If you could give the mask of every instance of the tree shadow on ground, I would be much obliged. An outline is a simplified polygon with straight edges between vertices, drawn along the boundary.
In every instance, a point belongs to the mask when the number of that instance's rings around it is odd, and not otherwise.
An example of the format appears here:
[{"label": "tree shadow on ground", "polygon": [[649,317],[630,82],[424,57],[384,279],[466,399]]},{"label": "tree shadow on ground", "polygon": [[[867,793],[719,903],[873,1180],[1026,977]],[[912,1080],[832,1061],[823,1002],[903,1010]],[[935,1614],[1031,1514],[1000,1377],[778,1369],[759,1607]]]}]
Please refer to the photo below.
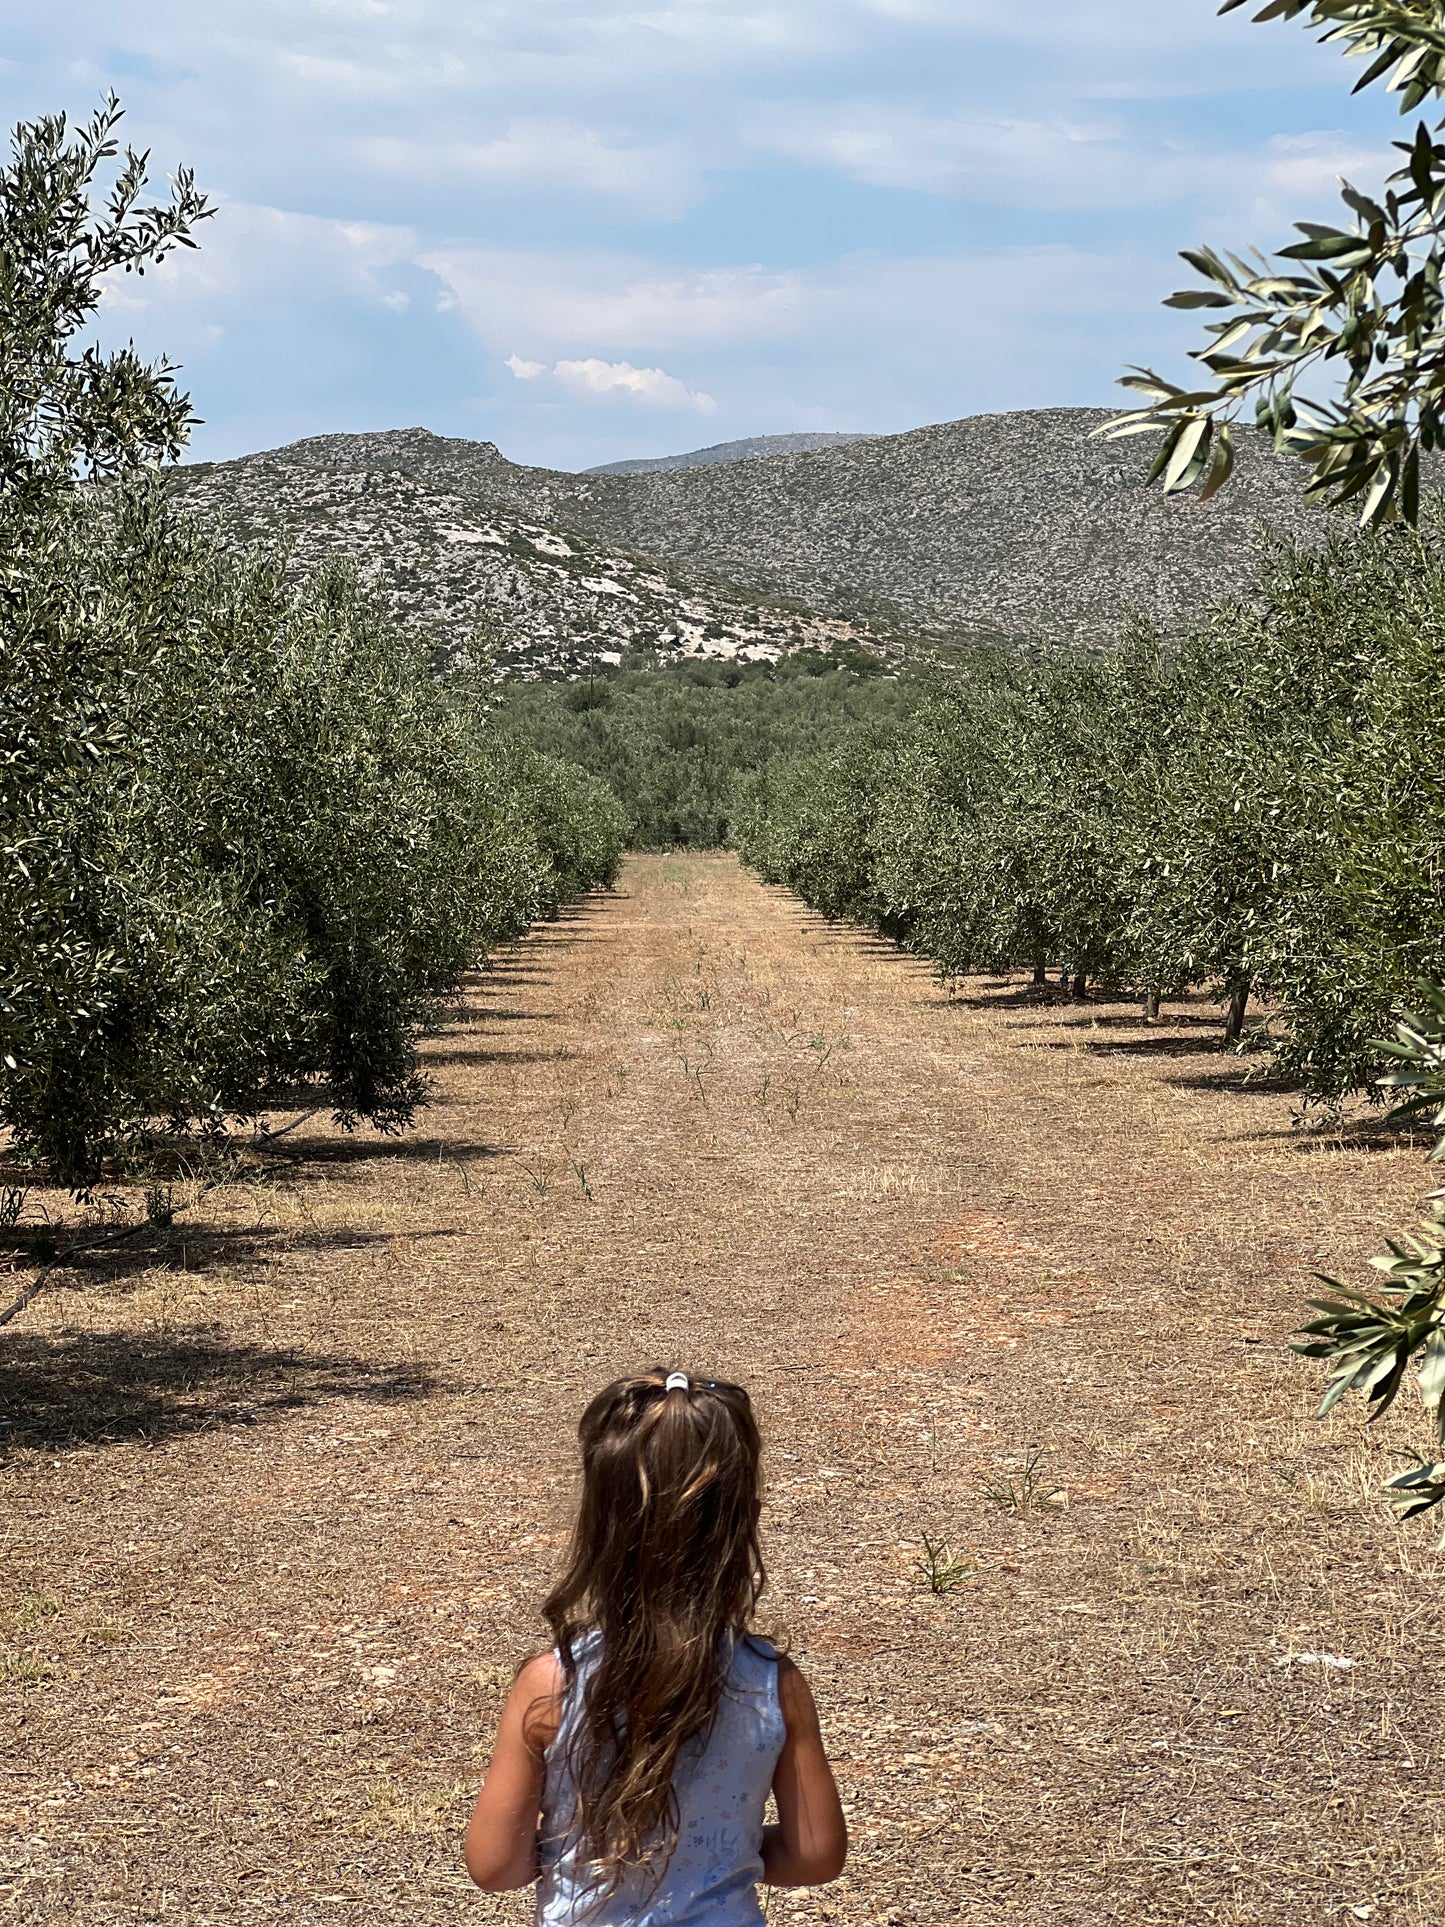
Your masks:
[{"label": "tree shadow on ground", "polygon": [[570,946],[573,942],[590,939],[592,919],[564,916],[534,927],[518,954],[521,958],[534,960],[556,946]]},{"label": "tree shadow on ground", "polygon": [[459,1045],[430,1049],[425,1054],[424,1062],[427,1066],[452,1063],[480,1064],[491,1063],[527,1065],[561,1062],[572,1058],[576,1053],[568,1048],[546,1051],[521,1050],[480,1043],[474,1045]]},{"label": "tree shadow on ground", "polygon": [[1222,1039],[1190,1035],[1184,1037],[1150,1033],[1140,1037],[1085,1040],[1074,1038],[1036,1040],[1028,1048],[1069,1053],[1082,1052],[1093,1056],[1148,1057],[1178,1057],[1220,1055],[1227,1051]]},{"label": "tree shadow on ground", "polygon": [[379,1364],[348,1356],[228,1340],[219,1326],[198,1325],[155,1335],[66,1331],[58,1334],[9,1336],[0,1345],[0,1459],[13,1451],[138,1441],[156,1443],[178,1434],[272,1421],[309,1406],[342,1399],[380,1406],[423,1397],[437,1386],[433,1373],[412,1363]]},{"label": "tree shadow on ground", "polygon": [[[1391,1123],[1383,1113],[1346,1119],[1321,1118],[1313,1121],[1306,1114],[1296,1123],[1241,1135],[1238,1142],[1287,1144],[1304,1154],[1316,1155],[1331,1150],[1375,1155],[1409,1153],[1420,1160],[1423,1181],[1421,1195],[1437,1186],[1427,1158],[1436,1141],[1436,1133],[1418,1123]],[[1262,1078],[1250,1085],[1246,1094],[1263,1090],[1275,1092],[1299,1088],[1281,1082],[1272,1085]]]},{"label": "tree shadow on ground", "polygon": [[1129,1014],[1112,1008],[1093,1012],[1079,1010],[1074,1014],[1056,1016],[1054,1020],[1056,1027],[1074,1029],[1119,1029],[1144,1031],[1147,1036],[1164,1035],[1172,1029],[1187,1028],[1205,1029],[1222,1032],[1224,1013],[1174,1013],[1165,1010],[1153,1024],[1146,1024],[1141,1015]]},{"label": "tree shadow on ground", "polygon": [[1088,999],[1077,999],[1067,990],[1052,983],[1038,986],[1027,983],[1023,985],[985,985],[983,994],[966,994],[955,991],[946,999],[949,1003],[960,1008],[986,1011],[1023,1009],[1085,1011],[1088,1007]]},{"label": "tree shadow on ground", "polygon": [[433,1033],[438,1037],[445,1037],[452,1034],[463,1024],[482,1024],[523,1022],[552,1023],[559,1021],[558,1014],[553,1012],[497,1007],[471,1006],[457,1024],[448,1025]]},{"label": "tree shadow on ground", "polygon": [[[303,1251],[321,1254],[367,1249],[390,1242],[394,1233],[365,1233],[352,1228],[324,1231],[312,1228],[258,1226],[232,1229],[178,1220],[169,1227],[139,1224],[127,1238],[86,1248],[90,1239],[106,1236],[105,1231],[77,1226],[54,1234],[54,1258],[32,1250],[27,1259],[25,1239],[33,1239],[35,1233],[17,1227],[20,1239],[15,1248],[21,1256],[20,1280],[26,1264],[53,1263],[57,1280],[73,1288],[117,1292],[144,1273],[200,1274],[221,1265],[234,1270],[272,1261],[279,1253]],[[450,1231],[404,1235],[454,1236],[460,1233]]]},{"label": "tree shadow on ground", "polygon": [[[1202,1057],[1213,1056],[1217,1068],[1172,1075],[1162,1080],[1170,1089],[1226,1096],[1299,1096],[1302,1089],[1297,1078],[1284,1074],[1276,1064],[1263,1057],[1241,1057],[1221,1042],[1217,1044],[1199,1046],[1196,1054]],[[1286,1127],[1279,1135],[1286,1137],[1298,1136],[1297,1127]]]},{"label": "tree shadow on ground", "polygon": [[429,1162],[445,1164],[464,1155],[465,1159],[502,1157],[507,1154],[501,1147],[469,1141],[460,1145],[438,1137],[382,1136],[363,1138],[349,1135],[332,1138],[293,1140],[287,1149],[274,1152],[275,1162],[299,1169],[306,1166],[336,1167],[391,1162]]}]

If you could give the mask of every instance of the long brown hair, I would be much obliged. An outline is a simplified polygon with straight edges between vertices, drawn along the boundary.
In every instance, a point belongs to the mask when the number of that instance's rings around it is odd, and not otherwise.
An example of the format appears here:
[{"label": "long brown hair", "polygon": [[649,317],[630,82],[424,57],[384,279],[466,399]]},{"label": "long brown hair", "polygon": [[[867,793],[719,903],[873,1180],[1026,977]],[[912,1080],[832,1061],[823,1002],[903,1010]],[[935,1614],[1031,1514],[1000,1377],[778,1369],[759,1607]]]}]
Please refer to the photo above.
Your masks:
[{"label": "long brown hair", "polygon": [[600,1653],[588,1672],[568,1758],[577,1793],[576,1830],[589,1878],[606,1895],[637,1872],[660,1881],[676,1843],[677,1810],[672,1781],[683,1747],[712,1727],[723,1689],[728,1639],[744,1637],[766,1579],[758,1541],[760,1438],[746,1390],[724,1381],[681,1380],[656,1369],[609,1384],[588,1406],[579,1424],[584,1487],[567,1569],[543,1605],[571,1690],[578,1675],[578,1645],[588,1633],[600,1634]]}]

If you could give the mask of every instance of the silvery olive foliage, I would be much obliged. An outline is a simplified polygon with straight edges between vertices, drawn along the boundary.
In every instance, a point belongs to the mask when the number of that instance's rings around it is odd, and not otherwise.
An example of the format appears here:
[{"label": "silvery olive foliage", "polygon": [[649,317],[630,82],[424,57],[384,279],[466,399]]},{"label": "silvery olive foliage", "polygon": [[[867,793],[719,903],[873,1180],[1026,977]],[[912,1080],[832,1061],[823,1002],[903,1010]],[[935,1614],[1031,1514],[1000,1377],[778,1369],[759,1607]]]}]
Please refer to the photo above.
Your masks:
[{"label": "silvery olive foliage", "polygon": [[622,818],[606,787],[504,735],[464,680],[438,681],[427,650],[386,623],[345,568],[324,568],[297,587],[268,554],[236,555],[172,502],[150,467],[182,446],[192,416],[169,368],[69,349],[107,271],[148,266],[188,238],[205,205],[182,174],[169,207],[141,208],[144,159],[128,155],[99,215],[88,207],[96,173],[113,155],[114,102],[75,136],[58,117],[19,127],[0,187],[0,882],[0,1119],[13,1153],[80,1191],[157,1134],[216,1130],[278,1102],[329,1103],[341,1120],[401,1128],[424,1096],[415,1047],[477,955],[616,869]]},{"label": "silvery olive foliage", "polygon": [[[1445,991],[1430,987],[1445,977],[1445,741],[1433,722],[1445,666],[1445,536],[1440,505],[1426,502],[1421,525],[1348,532],[1312,553],[1280,549],[1250,603],[1209,610],[1190,635],[1169,640],[1142,626],[1107,656],[983,656],[941,678],[918,714],[811,756],[778,761],[739,782],[731,819],[744,860],[829,915],[865,920],[934,960],[945,974],[1028,968],[1057,995],[1098,985],[1147,1005],[1192,988],[1219,998],[1232,1041],[1250,996],[1266,1018],[1240,1041],[1261,1046],[1309,1101],[1331,1108],[1352,1091],[1398,1099],[1445,1134]],[[1422,1392],[1438,1425],[1445,1363],[1445,1195],[1430,1200],[1425,1226],[1378,1261],[1384,1284],[1376,1298],[1337,1285],[1304,1335],[1304,1349],[1332,1365],[1330,1403],[1358,1389],[1385,1411],[1420,1359]],[[1445,1498],[1445,1450],[1393,1480],[1390,1493],[1410,1512]],[[1400,1021],[1382,1080],[1379,1042],[1405,1007],[1418,1014]]]},{"label": "silvery olive foliage", "polygon": [[[144,363],[132,346],[108,353],[76,342],[99,308],[107,276],[145,275],[175,250],[195,248],[194,229],[213,212],[188,168],[178,170],[165,201],[145,201],[149,155],[118,147],[121,105],[112,93],[87,123],[74,129],[63,114],[44,117],[13,129],[9,161],[0,170],[0,496],[8,518],[26,504],[39,508],[79,470],[92,477],[113,476],[143,464],[177,457],[195,418],[168,362]],[[100,190],[96,177],[109,170],[109,185]]]},{"label": "silvery olive foliage", "polygon": [[[1405,1519],[1445,1502],[1445,1271],[1445,1191],[1431,1192],[1417,1232],[1387,1242],[1387,1252],[1370,1262],[1382,1276],[1377,1298],[1322,1277],[1332,1295],[1312,1302],[1320,1316],[1304,1328],[1298,1351],[1331,1364],[1330,1382],[1320,1410],[1322,1417],[1349,1392],[1361,1392],[1370,1406],[1372,1423],[1388,1411],[1414,1369],[1415,1388],[1432,1424],[1437,1450],[1433,1459],[1417,1452],[1414,1464],[1386,1483],[1385,1490]],[[1393,1040],[1381,1047],[1398,1066],[1379,1080],[1383,1088],[1407,1094],[1394,1113],[1400,1119],[1426,1115],[1438,1135],[1431,1161],[1445,1159],[1445,989],[1424,982],[1418,986],[1418,1010],[1401,1018]]]},{"label": "silvery olive foliage", "polygon": [[[1397,144],[1403,160],[1378,201],[1343,182],[1340,224],[1298,223],[1300,239],[1270,258],[1203,247],[1182,255],[1204,284],[1177,292],[1166,306],[1217,313],[1207,327],[1209,343],[1192,353],[1205,378],[1191,389],[1139,367],[1123,383],[1144,397],[1144,406],[1097,431],[1111,437],[1160,432],[1163,438],[1149,478],[1173,493],[1200,485],[1206,497],[1227,484],[1233,471],[1238,419],[1251,407],[1256,425],[1311,470],[1305,493],[1332,503],[1356,503],[1364,526],[1401,516],[1414,523],[1420,510],[1421,457],[1445,449],[1445,302],[1440,281],[1445,238],[1445,125],[1421,121],[1410,139]],[[1273,0],[1253,16],[1259,21],[1304,19],[1321,30],[1319,37],[1365,63],[1356,90],[1383,79],[1407,113],[1445,93],[1445,16],[1436,0]],[[1227,0],[1220,12],[1233,12],[1249,0]]]}]

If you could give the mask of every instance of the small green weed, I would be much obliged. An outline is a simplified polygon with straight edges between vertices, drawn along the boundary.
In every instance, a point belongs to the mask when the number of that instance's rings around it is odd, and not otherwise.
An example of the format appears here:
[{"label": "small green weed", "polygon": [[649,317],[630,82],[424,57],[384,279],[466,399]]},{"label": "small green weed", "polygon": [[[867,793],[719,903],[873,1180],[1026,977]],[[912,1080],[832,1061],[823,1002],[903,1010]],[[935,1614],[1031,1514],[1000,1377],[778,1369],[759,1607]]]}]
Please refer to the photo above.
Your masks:
[{"label": "small green weed", "polygon": [[0,1653],[0,1690],[9,1687],[22,1687],[46,1683],[54,1678],[54,1667],[34,1654],[8,1651]]},{"label": "small green weed", "polygon": [[154,1184],[146,1188],[144,1195],[144,1205],[146,1217],[149,1223],[156,1228],[168,1228],[173,1224],[176,1212],[173,1188],[167,1185]]},{"label": "small green weed", "polygon": [[0,1616],[0,1622],[9,1632],[22,1633],[33,1631],[58,1616],[63,1610],[61,1601],[53,1596],[32,1594],[23,1596],[14,1608]]},{"label": "small green weed", "polygon": [[84,1629],[83,1638],[87,1643],[98,1645],[112,1645],[126,1642],[134,1636],[130,1629],[116,1623],[106,1622]]},{"label": "small green weed", "polygon": [[1023,1469],[1017,1477],[1002,1475],[996,1480],[982,1479],[980,1485],[982,1496],[1003,1510],[1019,1513],[1040,1508],[1055,1501],[1060,1495],[1060,1488],[1047,1484],[1045,1475],[1040,1468],[1045,1449],[1037,1444],[1026,1447]]},{"label": "small green weed", "polygon": [[956,1553],[947,1539],[936,1539],[925,1531],[921,1537],[922,1554],[913,1564],[926,1580],[930,1592],[937,1596],[943,1596],[958,1590],[973,1579],[979,1571],[981,1562],[975,1553]]}]

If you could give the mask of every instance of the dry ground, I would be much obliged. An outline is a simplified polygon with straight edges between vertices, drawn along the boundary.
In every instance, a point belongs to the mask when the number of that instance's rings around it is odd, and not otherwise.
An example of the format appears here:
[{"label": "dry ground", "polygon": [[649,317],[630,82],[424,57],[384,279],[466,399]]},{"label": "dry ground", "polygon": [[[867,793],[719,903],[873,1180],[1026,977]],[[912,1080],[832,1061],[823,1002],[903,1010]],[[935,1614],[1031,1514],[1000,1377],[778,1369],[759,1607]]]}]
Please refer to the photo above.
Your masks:
[{"label": "dry ground", "polygon": [[[91,1924],[522,1920],[526,1899],[476,1897],[458,1869],[458,1837],[509,1671],[538,1641],[537,1600],[555,1560],[572,1492],[571,1426],[587,1393],[618,1370],[654,1361],[745,1378],[764,1410],[770,1458],[768,1626],[786,1630],[822,1701],[856,1842],[846,1878],[816,1895],[773,1895],[774,1920],[1114,1923],[1426,1923],[1445,1913],[1439,1567],[1429,1525],[1399,1532],[1370,1494],[1409,1425],[1365,1445],[1355,1416],[1314,1425],[1315,1374],[1284,1347],[1316,1263],[1358,1270],[1426,1183],[1416,1149],[1302,1138],[1285,1096],[1243,1089],[1202,1008],[1146,1032],[1126,1009],[1036,1004],[1016,986],[967,985],[953,998],[921,966],[857,932],[826,926],[722,860],[635,859],[620,888],[521,944],[473,987],[464,1019],[430,1048],[437,1101],[405,1140],[298,1130],[253,1175],[43,1297],[1,1336],[0,1919]],[[916,1568],[924,1534],[949,1541],[956,1589],[935,1597]]]}]

